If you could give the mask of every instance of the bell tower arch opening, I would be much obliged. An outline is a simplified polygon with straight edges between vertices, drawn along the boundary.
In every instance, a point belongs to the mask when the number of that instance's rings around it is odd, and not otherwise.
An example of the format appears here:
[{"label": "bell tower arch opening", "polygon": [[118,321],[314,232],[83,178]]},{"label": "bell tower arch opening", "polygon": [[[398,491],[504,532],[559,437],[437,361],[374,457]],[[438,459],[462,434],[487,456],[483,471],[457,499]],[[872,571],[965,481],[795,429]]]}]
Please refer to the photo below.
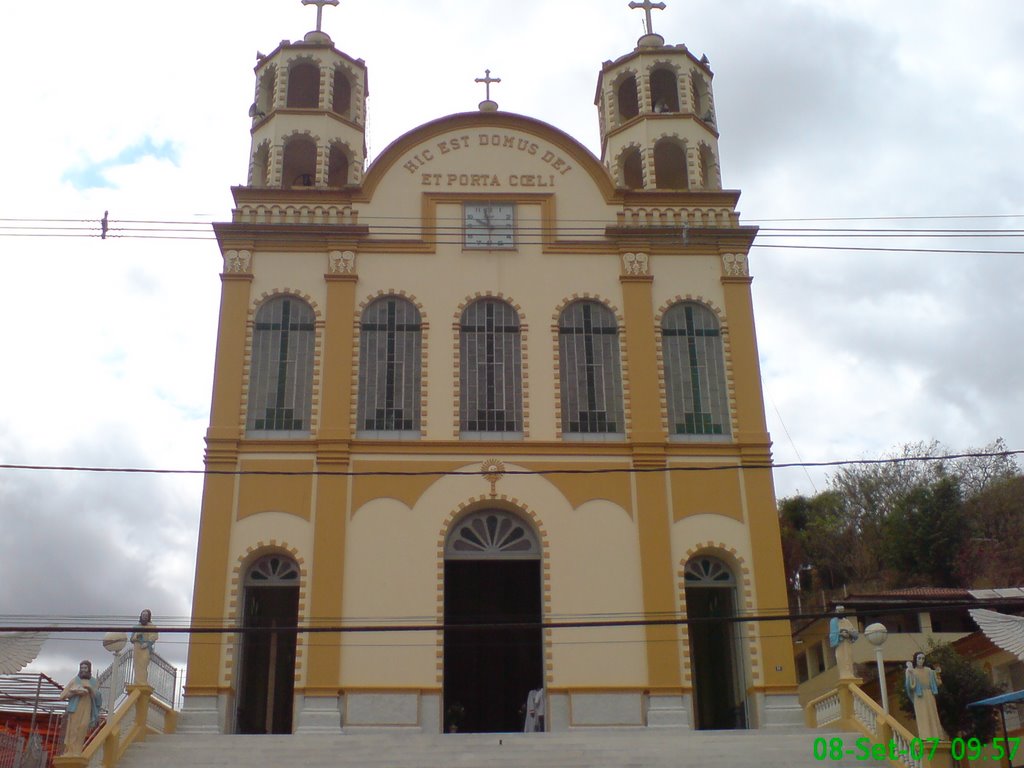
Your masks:
[{"label": "bell tower arch opening", "polygon": [[632,74],[628,74],[619,81],[616,92],[616,103],[619,122],[623,122],[639,115],[639,101],[636,76]]},{"label": "bell tower arch opening", "polygon": [[320,69],[317,63],[305,59],[301,59],[292,63],[288,71],[287,98],[286,104],[288,108],[316,109],[320,107]]},{"label": "bell tower arch opening", "polygon": [[524,724],[521,710],[530,691],[543,688],[541,551],[538,537],[530,524],[510,511],[485,508],[460,519],[450,529],[445,546],[444,579],[444,638],[443,707],[445,732],[522,732]]},{"label": "bell tower arch opening", "polygon": [[658,141],[654,147],[655,182],[658,189],[672,189],[679,190],[688,188],[686,149],[676,141],[670,138],[665,138]]},{"label": "bell tower arch opening", "polygon": [[288,556],[274,553],[258,558],[248,569],[244,582],[242,650],[237,687],[236,732],[244,734],[288,734],[292,732],[296,639],[294,628],[298,622],[299,586],[300,571],[296,563]]},{"label": "bell tower arch opening", "polygon": [[650,75],[651,104],[655,113],[679,113],[679,97],[678,78],[675,71],[663,66],[654,69]]},{"label": "bell tower arch opening", "polygon": [[720,559],[707,555],[698,555],[687,561],[684,572],[687,619],[702,619],[689,625],[691,667],[694,690],[694,712],[696,729],[742,729],[748,726],[746,699],[745,673],[742,662],[740,625],[730,619],[737,615],[737,583],[733,571]]}]

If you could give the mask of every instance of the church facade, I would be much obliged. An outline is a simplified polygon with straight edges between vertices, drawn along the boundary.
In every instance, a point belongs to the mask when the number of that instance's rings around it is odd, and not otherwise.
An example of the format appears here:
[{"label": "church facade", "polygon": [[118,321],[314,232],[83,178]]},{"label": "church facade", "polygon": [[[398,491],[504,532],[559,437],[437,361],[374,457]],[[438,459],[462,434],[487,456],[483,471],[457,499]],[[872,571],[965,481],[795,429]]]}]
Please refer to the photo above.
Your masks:
[{"label": "church facade", "polygon": [[706,61],[652,33],[633,50],[601,67],[596,96],[603,148],[600,160],[568,134],[536,119],[500,111],[494,102],[411,129],[366,166],[367,69],[318,29],[258,59],[248,184],[234,188],[232,221],[215,225],[224,265],[192,625],[238,629],[224,634],[193,635],[189,653],[184,722],[199,730],[246,733],[407,729],[428,732],[522,731],[527,697],[543,705],[545,730],[597,727],[763,728],[800,723],[788,622],[715,620],[784,612],[787,604],[746,258],[757,229],[739,223],[738,192],[722,188],[711,72]]}]

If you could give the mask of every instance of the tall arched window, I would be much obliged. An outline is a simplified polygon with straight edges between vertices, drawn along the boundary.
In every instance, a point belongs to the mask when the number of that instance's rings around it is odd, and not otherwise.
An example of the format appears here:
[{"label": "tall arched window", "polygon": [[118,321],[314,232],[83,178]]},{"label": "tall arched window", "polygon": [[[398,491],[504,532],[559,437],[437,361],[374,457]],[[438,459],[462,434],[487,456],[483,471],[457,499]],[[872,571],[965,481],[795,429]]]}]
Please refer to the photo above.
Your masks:
[{"label": "tall arched window", "polygon": [[298,62],[289,67],[286,106],[290,108],[307,108],[314,109],[319,108],[320,88],[320,70],[317,64],[310,62]]},{"label": "tall arched window", "polygon": [[372,431],[412,431],[420,429],[422,328],[420,313],[412,303],[399,297],[389,296],[375,301],[364,311],[361,324],[358,417],[358,429]]},{"label": "tall arched window", "polygon": [[637,82],[635,76],[629,75],[622,80],[619,84],[616,92],[618,115],[621,120],[625,120],[635,117],[639,114],[639,104],[637,88]]},{"label": "tall arched window", "polygon": [[310,431],[315,331],[315,317],[312,308],[305,302],[295,296],[280,296],[267,301],[257,312],[253,338],[252,363],[249,387],[247,426],[248,430],[293,431]]},{"label": "tall arched window", "polygon": [[309,187],[314,186],[316,179],[316,156],[317,150],[315,142],[307,136],[294,136],[287,140],[284,148],[282,178],[284,188],[297,187]]},{"label": "tall arched window", "polygon": [[623,182],[628,189],[642,189],[644,185],[643,163],[641,153],[639,148],[633,147],[626,150],[622,157],[622,170]]},{"label": "tall arched window", "polygon": [[462,314],[460,329],[461,370],[460,375],[460,429],[464,432],[483,432],[518,433],[523,431],[522,373],[519,318],[514,308],[505,302],[495,299],[483,299],[468,306]]},{"label": "tall arched window", "polygon": [[258,89],[256,105],[256,113],[255,118],[259,118],[268,114],[274,109],[275,93],[275,89],[277,74],[277,70],[275,66],[271,65],[265,69],[258,81]]},{"label": "tall arched window", "polygon": [[334,82],[332,108],[333,112],[343,115],[348,116],[351,106],[351,85],[344,68],[339,66],[334,69]]},{"label": "tall arched window", "polygon": [[670,435],[730,435],[727,391],[720,329],[716,316],[708,308],[693,302],[684,302],[671,307],[663,318],[662,331],[666,390]]},{"label": "tall arched window", "polygon": [[563,433],[622,433],[624,429],[619,341],[617,322],[612,312],[601,304],[591,301],[580,301],[569,305],[562,313],[559,322],[559,338]]},{"label": "tall arched window", "polygon": [[679,113],[678,81],[674,70],[660,68],[652,71],[650,77],[651,101],[654,113]]},{"label": "tall arched window", "polygon": [[666,138],[659,141],[654,148],[654,159],[656,187],[660,189],[684,189],[688,188],[686,153],[682,146],[672,139]]},{"label": "tall arched window", "polygon": [[330,187],[341,187],[349,184],[349,159],[343,146],[337,142],[333,142],[330,147],[328,167],[328,176],[327,185]]}]

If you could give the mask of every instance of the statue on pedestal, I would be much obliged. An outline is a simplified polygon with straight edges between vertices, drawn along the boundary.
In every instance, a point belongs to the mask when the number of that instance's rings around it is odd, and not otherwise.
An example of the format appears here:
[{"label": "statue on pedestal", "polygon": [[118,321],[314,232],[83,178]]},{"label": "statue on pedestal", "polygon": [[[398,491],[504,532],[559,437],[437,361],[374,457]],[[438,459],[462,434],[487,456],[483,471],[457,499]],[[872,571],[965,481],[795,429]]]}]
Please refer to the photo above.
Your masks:
[{"label": "statue on pedestal", "polygon": [[134,685],[148,685],[148,671],[152,649],[158,638],[158,634],[152,624],[151,610],[145,609],[140,613],[139,624],[134,628],[130,638],[133,648]]},{"label": "statue on pedestal", "polygon": [[905,676],[905,690],[913,705],[919,736],[922,740],[929,739],[949,740],[939,720],[935,696],[938,692],[940,668],[933,669],[925,665],[925,653],[916,652],[912,661],[907,661]]},{"label": "statue on pedestal", "polygon": [[102,700],[97,681],[92,676],[92,666],[90,661],[84,660],[80,663],[79,674],[69,682],[62,692],[60,698],[68,701],[64,742],[64,753],[69,755],[80,754],[83,750],[86,737],[98,722]]},{"label": "statue on pedestal", "polygon": [[844,606],[836,606],[837,615],[831,619],[830,624],[829,642],[835,653],[840,679],[849,678],[854,678],[853,659],[853,645],[858,637],[858,632],[855,624],[847,617],[843,615]]}]

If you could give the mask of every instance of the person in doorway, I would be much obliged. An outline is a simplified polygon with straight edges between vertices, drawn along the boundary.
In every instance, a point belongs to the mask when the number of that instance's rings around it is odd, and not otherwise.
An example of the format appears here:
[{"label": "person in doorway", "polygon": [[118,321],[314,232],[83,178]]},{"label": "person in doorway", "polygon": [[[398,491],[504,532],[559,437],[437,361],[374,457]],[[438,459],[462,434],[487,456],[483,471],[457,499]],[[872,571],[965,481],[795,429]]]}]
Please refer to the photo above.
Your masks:
[{"label": "person in doorway", "polygon": [[526,702],[526,710],[524,726],[524,732],[541,732],[545,731],[545,712],[546,708],[545,693],[543,688],[539,689],[531,690],[528,694]]},{"label": "person in doorway", "polygon": [[920,651],[914,654],[913,661],[907,661],[905,676],[905,691],[913,704],[920,740],[937,739],[944,740],[948,739],[939,719],[935,697],[938,692],[941,668],[933,669],[925,665],[925,654]]},{"label": "person in doorway", "polygon": [[82,754],[87,736],[96,725],[99,719],[102,698],[97,682],[92,676],[92,666],[90,661],[84,660],[80,663],[79,674],[66,685],[59,698],[68,701],[67,710],[67,720],[64,741],[64,754]]},{"label": "person in doorway", "polygon": [[148,685],[148,672],[152,649],[158,638],[158,634],[152,624],[152,615],[150,609],[145,609],[140,613],[139,624],[134,628],[130,638],[133,648],[134,685]]},{"label": "person in doorway", "polygon": [[853,645],[858,637],[858,632],[855,624],[845,615],[843,606],[836,606],[837,615],[832,618],[830,622],[829,644],[834,649],[840,678],[854,678],[853,659]]}]

